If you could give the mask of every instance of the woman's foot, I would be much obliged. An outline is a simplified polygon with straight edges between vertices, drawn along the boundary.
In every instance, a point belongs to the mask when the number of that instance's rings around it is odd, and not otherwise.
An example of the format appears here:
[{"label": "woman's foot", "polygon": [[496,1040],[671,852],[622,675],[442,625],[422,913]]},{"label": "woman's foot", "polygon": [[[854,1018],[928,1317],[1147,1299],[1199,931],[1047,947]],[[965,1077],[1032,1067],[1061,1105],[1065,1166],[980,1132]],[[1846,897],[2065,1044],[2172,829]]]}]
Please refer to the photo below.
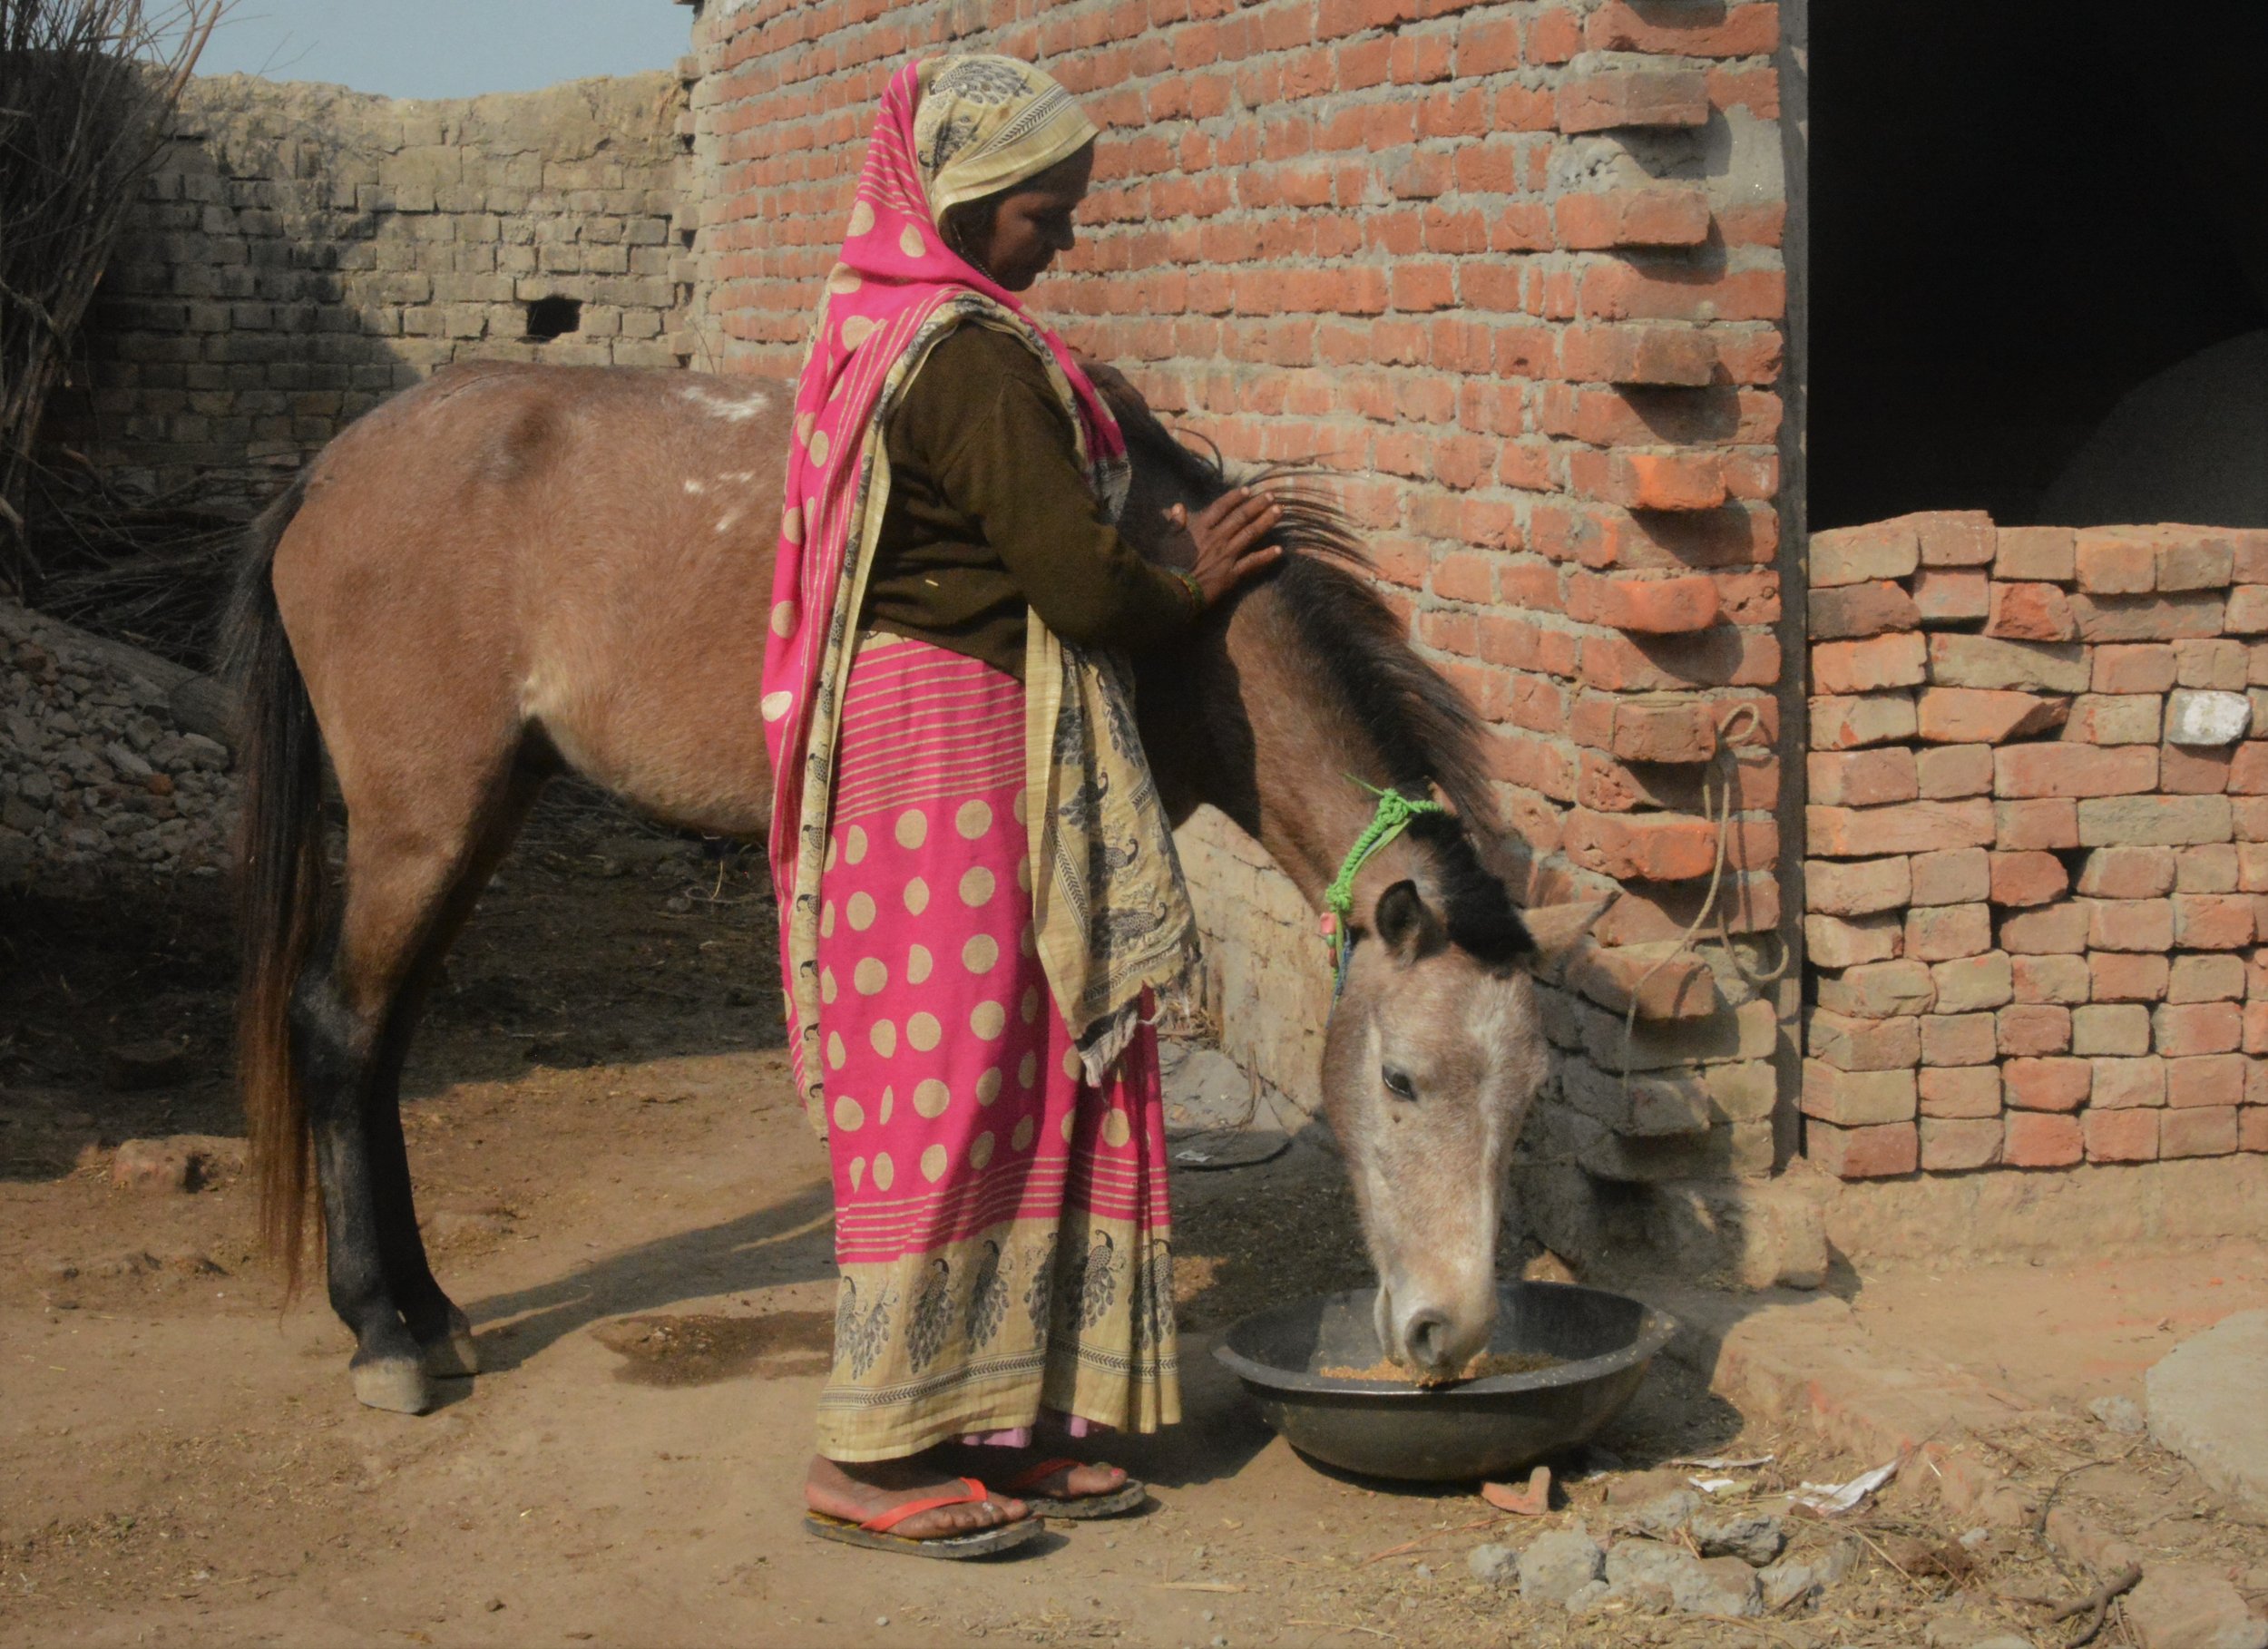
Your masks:
[{"label": "woman's foot", "polygon": [[[1026,1448],[963,1444],[941,1449],[937,1458],[949,1463],[952,1468],[991,1483],[1013,1486],[1013,1493],[1046,1506],[1060,1506],[1062,1502],[1103,1500],[1120,1494],[1131,1481],[1124,1470],[1110,1464],[1066,1462],[1066,1451],[1041,1446]],[[1032,1478],[1033,1468],[1051,1461],[1063,1462],[1054,1469]]]},{"label": "woman's foot", "polygon": [[[930,1455],[894,1460],[846,1464],[815,1456],[807,1476],[806,1502],[812,1511],[854,1523],[865,1523],[905,1504],[963,1491],[958,1477],[944,1473]],[[1022,1500],[995,1494],[982,1502],[943,1507],[914,1515],[893,1527],[890,1533],[909,1539],[936,1539],[963,1535],[1022,1520],[1029,1513]]]},{"label": "woman's foot", "polygon": [[[1038,1499],[1061,1500],[1106,1498],[1121,1490],[1129,1481],[1126,1471],[1112,1465],[1073,1463],[1019,1485],[1018,1492]],[[1015,1481],[1025,1472],[1049,1457],[1035,1451],[1009,1451],[1017,1458],[1017,1465],[998,1474],[1004,1481]]]}]

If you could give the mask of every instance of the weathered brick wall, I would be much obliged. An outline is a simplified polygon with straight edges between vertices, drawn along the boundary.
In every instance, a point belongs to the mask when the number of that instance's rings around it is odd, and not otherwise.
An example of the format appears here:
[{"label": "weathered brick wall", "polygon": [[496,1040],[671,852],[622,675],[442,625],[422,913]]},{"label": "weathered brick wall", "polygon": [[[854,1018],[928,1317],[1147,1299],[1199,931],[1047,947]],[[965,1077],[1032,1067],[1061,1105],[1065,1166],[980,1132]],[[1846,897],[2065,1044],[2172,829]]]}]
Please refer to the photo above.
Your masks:
[{"label": "weathered brick wall", "polygon": [[[93,315],[80,391],[60,405],[48,433],[161,488],[233,477],[255,496],[375,402],[451,360],[477,357],[670,366],[684,360],[692,222],[684,216],[683,89],[675,73],[656,73],[458,102],[399,101],[238,74],[191,84],[171,143],[130,223]],[[529,302],[547,297],[581,300],[577,329],[545,344],[527,341]]]},{"label": "weathered brick wall", "polygon": [[[1530,1138],[1539,1163],[1594,1181],[1765,1175],[1773,1167],[1776,1009],[1728,968],[1675,960],[1646,983],[1647,1017],[1628,1061],[1646,1076],[1625,1086],[1619,1005],[1699,912],[1719,834],[1702,811],[1705,773],[1735,795],[1719,910],[1736,942],[1778,931],[1779,473],[1784,267],[1777,7],[1700,0],[1288,0],[1247,6],[1215,0],[708,1],[694,31],[703,323],[728,366],[791,372],[836,249],[876,98],[905,58],[944,46],[1006,51],[1048,67],[1106,129],[1079,248],[1034,298],[1078,345],[1126,368],[1153,401],[1243,460],[1315,458],[1334,470],[1419,646],[1462,685],[1486,717],[1504,815],[1530,864],[1536,902],[1621,891],[1551,1014],[1569,1101],[1549,1103]],[[1312,1049],[1279,1027],[1311,1017],[1317,951],[1249,853],[1210,824],[1190,852],[1224,1003],[1230,1048],[1293,1092],[1312,1090]],[[1735,765],[1717,746],[1739,707],[1756,711],[1758,751]]]},{"label": "weathered brick wall", "polygon": [[1332,984],[1314,913],[1258,845],[1217,814],[1204,809],[1178,834],[1178,844],[1192,892],[1204,951],[1204,1004],[1234,1057],[1264,1082],[1312,1115],[1320,1105],[1320,1069]]},{"label": "weathered brick wall", "polygon": [[2183,527],[1998,529],[1983,515],[1935,513],[1814,535],[1811,542],[1812,681],[1806,923],[1813,977],[1802,1100],[1812,1161],[1846,1177],[2141,1161],[2268,1149],[2268,532]]}]

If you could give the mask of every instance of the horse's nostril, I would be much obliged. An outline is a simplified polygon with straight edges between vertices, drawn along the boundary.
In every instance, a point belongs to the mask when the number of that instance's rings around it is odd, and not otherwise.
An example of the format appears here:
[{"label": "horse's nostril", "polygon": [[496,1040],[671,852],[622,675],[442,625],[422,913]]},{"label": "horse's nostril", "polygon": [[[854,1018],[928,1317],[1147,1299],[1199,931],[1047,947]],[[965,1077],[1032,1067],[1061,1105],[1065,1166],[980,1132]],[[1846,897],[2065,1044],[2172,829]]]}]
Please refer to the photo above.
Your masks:
[{"label": "horse's nostril", "polygon": [[1404,1331],[1405,1343],[1412,1361],[1421,1368],[1434,1369],[1445,1365],[1449,1360],[1449,1321],[1446,1313],[1432,1309],[1414,1313]]}]

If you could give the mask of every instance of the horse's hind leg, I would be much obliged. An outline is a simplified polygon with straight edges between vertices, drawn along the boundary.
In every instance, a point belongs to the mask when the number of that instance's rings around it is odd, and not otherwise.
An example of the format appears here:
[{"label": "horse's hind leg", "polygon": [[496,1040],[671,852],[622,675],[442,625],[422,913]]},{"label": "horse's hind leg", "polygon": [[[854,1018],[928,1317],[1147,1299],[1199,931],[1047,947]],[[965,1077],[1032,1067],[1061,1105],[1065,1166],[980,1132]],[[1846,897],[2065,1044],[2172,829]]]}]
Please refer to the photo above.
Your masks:
[{"label": "horse's hind leg", "polygon": [[294,1003],[294,1044],[306,1091],[325,1211],[327,1292],[334,1310],[357,1337],[350,1369],[358,1400],[372,1407],[421,1413],[435,1400],[425,1345],[453,1341],[464,1320],[432,1280],[416,1233],[396,1090],[422,990],[451,932],[509,839],[526,804],[507,756],[502,770],[480,776],[419,775],[426,783],[397,787],[382,802],[348,796],[350,823],[345,893],[332,966],[306,979]]},{"label": "horse's hind leg", "polygon": [[292,1004],[293,1049],[305,1094],[323,1205],[327,1292],[332,1308],[355,1336],[357,1348],[350,1364],[356,1396],[369,1406],[415,1413],[431,1407],[435,1395],[423,1371],[421,1352],[387,1288],[381,1258],[375,1167],[366,1122],[385,1012],[366,1007],[347,969],[338,964],[304,979]]},{"label": "horse's hind leg", "polygon": [[433,1274],[418,1226],[399,1106],[400,1076],[428,995],[450,949],[499,864],[506,856],[548,775],[530,766],[515,772],[502,800],[484,820],[484,831],[459,873],[396,995],[373,1072],[371,1101],[363,1110],[374,1182],[381,1270],[403,1322],[419,1345],[424,1371],[435,1378],[466,1378],[478,1373],[478,1356],[469,1319],[448,1297]]}]

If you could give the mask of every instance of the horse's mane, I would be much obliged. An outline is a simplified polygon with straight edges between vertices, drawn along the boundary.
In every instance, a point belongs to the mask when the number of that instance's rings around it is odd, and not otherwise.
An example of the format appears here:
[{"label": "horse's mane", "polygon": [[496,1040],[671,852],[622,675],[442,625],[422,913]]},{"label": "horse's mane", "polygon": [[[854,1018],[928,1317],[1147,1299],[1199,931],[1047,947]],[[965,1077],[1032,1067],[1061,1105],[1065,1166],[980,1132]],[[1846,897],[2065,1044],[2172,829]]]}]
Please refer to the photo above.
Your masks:
[{"label": "horse's mane", "polygon": [[1455,816],[1420,815],[1408,832],[1432,850],[1452,940],[1485,963],[1509,964],[1535,950],[1501,878],[1485,868],[1469,830],[1491,828],[1496,817],[1477,718],[1461,692],[1409,647],[1404,623],[1368,581],[1373,567],[1357,526],[1336,499],[1310,483],[1319,471],[1312,464],[1274,464],[1235,474],[1217,448],[1193,446],[1167,429],[1130,385],[1113,372],[1096,378],[1131,448],[1165,469],[1208,503],[1233,485],[1275,480],[1274,496],[1285,511],[1274,536],[1286,552],[1267,583],[1312,659],[1314,681],[1371,740],[1394,788],[1422,797],[1438,785]]}]

